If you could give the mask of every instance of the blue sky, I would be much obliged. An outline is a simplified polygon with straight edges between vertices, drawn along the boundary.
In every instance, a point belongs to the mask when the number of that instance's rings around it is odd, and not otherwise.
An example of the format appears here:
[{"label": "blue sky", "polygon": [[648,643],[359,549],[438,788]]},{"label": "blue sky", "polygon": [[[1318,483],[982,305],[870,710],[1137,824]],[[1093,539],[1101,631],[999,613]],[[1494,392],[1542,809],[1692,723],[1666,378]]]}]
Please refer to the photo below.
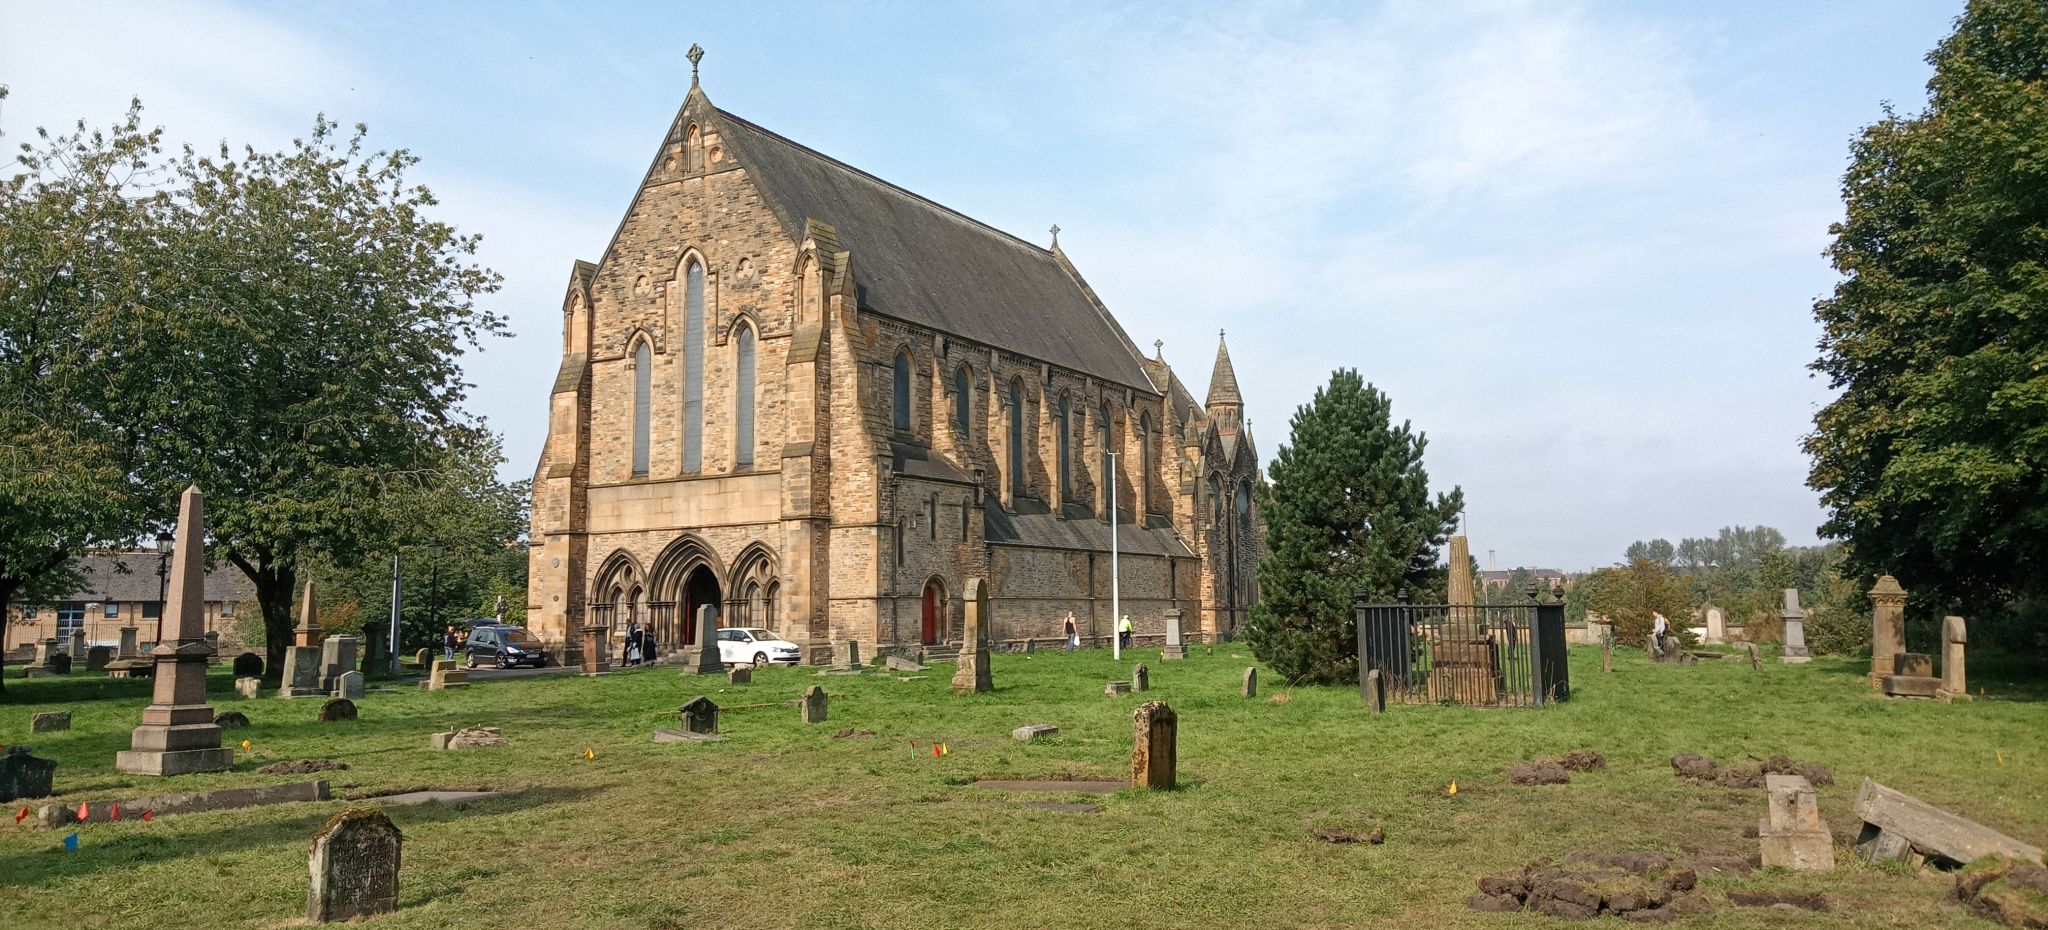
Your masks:
[{"label": "blue sky", "polygon": [[1818,333],[1809,307],[1834,281],[1823,255],[1849,139],[1889,101],[1913,111],[1924,97],[1925,53],[1947,33],[1957,2],[1667,4],[1580,2],[825,4],[58,3],[0,0],[0,125],[10,147],[41,125],[113,121],[133,94],[175,140],[281,145],[322,112],[423,157],[417,176],[443,196],[446,219],[485,236],[484,257],[507,281],[488,301],[514,331],[468,360],[473,409],[506,434],[509,477],[529,475],[545,431],[545,399],[559,355],[558,299],[572,259],[596,259],[689,85],[688,46],[704,45],[703,84],[714,102],[792,138],[1036,242],[1057,222],[1063,246],[1142,346],[1156,340],[1199,395],[1224,328],[1263,451],[1285,442],[1289,416],[1337,366],[1358,367],[1428,439],[1432,481],[1465,488],[1474,553],[1484,562],[1578,568],[1611,562],[1637,537],[1705,535],[1726,524],[1769,524],[1806,543],[1822,517],[1798,445],[1827,389],[1806,372]]}]

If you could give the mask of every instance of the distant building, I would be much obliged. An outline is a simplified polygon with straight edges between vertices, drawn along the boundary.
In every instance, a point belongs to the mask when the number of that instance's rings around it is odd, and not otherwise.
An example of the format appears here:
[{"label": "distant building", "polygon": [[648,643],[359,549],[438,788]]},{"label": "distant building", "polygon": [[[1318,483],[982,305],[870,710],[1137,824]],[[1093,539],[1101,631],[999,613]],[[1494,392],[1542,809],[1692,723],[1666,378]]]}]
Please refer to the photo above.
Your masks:
[{"label": "distant building", "polygon": [[1536,582],[1546,588],[1568,586],[1572,577],[1562,570],[1543,568],[1520,568],[1509,570],[1483,571],[1479,575],[1482,585],[1490,591],[1506,586],[1517,571],[1522,571],[1533,577]]},{"label": "distant building", "polygon": [[[155,642],[163,603],[159,569],[164,557],[152,550],[99,552],[86,556],[79,565],[81,580],[76,589],[60,598],[37,604],[11,603],[7,611],[9,648],[17,651],[47,637],[66,642],[74,630],[84,630],[89,645],[118,645],[121,627],[138,626],[140,642]],[[238,625],[245,611],[257,611],[253,586],[243,572],[229,565],[207,571],[205,590],[206,630],[221,632],[224,642],[240,642]]]}]

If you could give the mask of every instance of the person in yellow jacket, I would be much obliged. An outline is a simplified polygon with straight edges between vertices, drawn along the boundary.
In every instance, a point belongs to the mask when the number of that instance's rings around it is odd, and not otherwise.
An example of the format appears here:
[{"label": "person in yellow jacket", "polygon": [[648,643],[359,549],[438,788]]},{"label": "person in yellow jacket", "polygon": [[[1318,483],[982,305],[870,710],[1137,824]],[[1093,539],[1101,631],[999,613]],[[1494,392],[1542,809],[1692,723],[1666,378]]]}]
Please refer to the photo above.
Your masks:
[{"label": "person in yellow jacket", "polygon": [[1117,630],[1121,647],[1128,650],[1131,646],[1132,622],[1127,612],[1119,618]]}]

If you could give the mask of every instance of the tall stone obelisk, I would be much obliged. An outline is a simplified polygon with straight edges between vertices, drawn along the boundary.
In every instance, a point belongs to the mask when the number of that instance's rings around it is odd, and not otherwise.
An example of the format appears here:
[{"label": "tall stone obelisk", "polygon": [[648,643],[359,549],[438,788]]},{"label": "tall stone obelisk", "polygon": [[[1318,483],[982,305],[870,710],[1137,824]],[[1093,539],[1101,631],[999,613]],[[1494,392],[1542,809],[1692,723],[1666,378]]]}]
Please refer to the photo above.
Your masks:
[{"label": "tall stone obelisk", "polygon": [[203,494],[191,486],[182,495],[164,619],[166,636],[150,653],[155,663],[153,701],[143,712],[141,724],[132,731],[131,750],[117,753],[116,769],[130,774],[167,775],[228,770],[233,765],[233,749],[221,748],[222,728],[214,723],[214,712],[206,698],[207,661],[214,653],[205,636],[203,547],[205,537]]}]

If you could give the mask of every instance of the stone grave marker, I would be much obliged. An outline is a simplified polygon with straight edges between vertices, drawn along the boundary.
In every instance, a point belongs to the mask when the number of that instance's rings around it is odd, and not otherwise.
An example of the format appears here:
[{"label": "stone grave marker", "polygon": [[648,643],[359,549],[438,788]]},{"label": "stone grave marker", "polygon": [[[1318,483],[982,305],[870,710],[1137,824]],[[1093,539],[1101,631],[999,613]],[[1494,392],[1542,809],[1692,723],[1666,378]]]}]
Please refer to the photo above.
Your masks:
[{"label": "stone grave marker", "polygon": [[1181,660],[1186,658],[1187,652],[1183,636],[1182,624],[1184,612],[1178,608],[1165,611],[1165,644],[1161,654],[1162,661]]},{"label": "stone grave marker", "polygon": [[828,718],[828,695],[821,686],[811,685],[803,694],[801,702],[801,719],[803,723],[810,724],[824,723]]},{"label": "stone grave marker", "polygon": [[1249,666],[1244,669],[1242,680],[1242,696],[1247,699],[1255,698],[1257,693],[1257,674],[1256,667]]},{"label": "stone grave marker", "polygon": [[956,662],[956,672],[951,686],[957,692],[986,693],[993,690],[990,662],[990,646],[992,617],[986,579],[976,577],[967,579],[963,596],[965,618],[961,650]]},{"label": "stone grave marker", "polygon": [[1947,700],[1969,700],[1966,677],[1965,649],[1967,642],[1966,624],[1963,617],[1950,615],[1944,618],[1942,626],[1941,696]]},{"label": "stone grave marker", "polygon": [[138,628],[131,626],[119,627],[119,644],[113,660],[107,664],[106,669],[111,678],[147,677],[153,669],[153,660],[140,656],[139,651]]},{"label": "stone grave marker", "polygon": [[219,663],[219,631],[208,631],[205,635],[204,639],[209,650],[207,660],[210,665]]},{"label": "stone grave marker", "polygon": [[1131,689],[1135,692],[1144,692],[1149,691],[1149,669],[1147,665],[1140,663],[1134,666],[1131,682]]},{"label": "stone grave marker", "polygon": [[907,657],[895,655],[886,656],[885,665],[891,670],[915,672],[928,670],[928,666]]},{"label": "stone grave marker", "polygon": [[52,712],[38,712],[31,715],[31,733],[63,731],[71,729],[72,715],[70,711],[54,711]]},{"label": "stone grave marker", "polygon": [[728,683],[732,685],[750,685],[753,669],[751,665],[735,665],[727,669]]},{"label": "stone grave marker", "polygon": [[583,676],[596,676],[608,674],[610,670],[609,649],[610,631],[608,625],[601,623],[595,623],[581,627],[582,638],[580,671]]},{"label": "stone grave marker", "polygon": [[698,608],[696,620],[696,641],[683,647],[684,659],[682,673],[697,675],[713,675],[721,673],[724,669],[717,643],[717,608],[706,603]]},{"label": "stone grave marker", "polygon": [[1780,866],[1796,871],[1826,871],[1834,868],[1833,839],[1820,815],[1814,788],[1804,776],[1769,774],[1766,778],[1768,810],[1758,826],[1762,863],[1765,867]]},{"label": "stone grave marker", "polygon": [[1134,714],[1134,746],[1132,756],[1131,786],[1156,790],[1171,790],[1177,787],[1177,717],[1168,705],[1160,701],[1150,701],[1141,705]]},{"label": "stone grave marker", "polygon": [[321,629],[318,617],[317,601],[313,582],[309,580],[303,584],[298,613],[298,623],[294,630],[293,644],[302,647],[318,647],[321,641]]},{"label": "stone grave marker", "polygon": [[2043,850],[1865,778],[1861,786],[1853,809],[1863,824],[1855,846],[1861,855],[1868,860],[1937,858],[1965,865],[1985,855],[2002,855],[2032,863],[2042,862]]},{"label": "stone grave marker", "polygon": [[1704,610],[1705,633],[1703,639],[1704,644],[1713,645],[1724,644],[1726,640],[1725,615],[1721,608],[1709,605]]},{"label": "stone grave marker", "polygon": [[428,669],[434,658],[434,650],[427,648],[422,648],[416,652],[415,659],[415,664],[422,669]]},{"label": "stone grave marker", "polygon": [[699,696],[679,708],[684,730],[691,733],[707,735],[714,735],[718,733],[719,707],[706,696]]},{"label": "stone grave marker", "polygon": [[251,699],[259,697],[261,688],[261,679],[254,677],[240,677],[235,680],[235,687],[237,692],[242,698]]},{"label": "stone grave marker", "polygon": [[75,669],[71,654],[60,652],[51,655],[48,667],[54,675],[67,676]]},{"label": "stone grave marker", "polygon": [[315,923],[336,922],[396,911],[403,837],[397,826],[379,809],[350,809],[337,814],[314,839],[309,860],[311,883],[308,899],[308,919]]},{"label": "stone grave marker", "polygon": [[338,676],[333,696],[352,700],[362,700],[366,694],[365,677],[361,671],[351,670]]},{"label": "stone grave marker", "polygon": [[358,719],[358,710],[353,701],[346,698],[336,697],[324,702],[317,715],[317,720],[324,723]]},{"label": "stone grave marker", "polygon": [[507,746],[508,742],[502,735],[501,729],[496,727],[466,727],[455,730],[430,734],[430,747],[435,750],[463,750],[483,748],[501,748]]},{"label": "stone grave marker", "polygon": [[1870,683],[1873,688],[1882,690],[1884,678],[1894,674],[1895,656],[1904,651],[1905,642],[1904,623],[1904,606],[1908,595],[1893,576],[1887,574],[1878,579],[1868,593],[1873,609],[1872,621],[1873,627]]},{"label": "stone grave marker", "polygon": [[233,750],[221,746],[222,730],[214,721],[214,710],[207,701],[206,669],[213,652],[204,637],[204,497],[196,487],[187,487],[181,498],[175,545],[168,573],[168,596],[162,619],[166,640],[151,650],[155,663],[152,701],[142,712],[140,724],[131,733],[131,749],[117,754],[116,769],[127,774],[168,775],[229,770],[234,764]]},{"label": "stone grave marker", "polygon": [[262,677],[264,670],[264,663],[262,657],[253,652],[243,652],[236,656],[232,666],[233,672],[236,677]]},{"label": "stone grave marker", "polygon": [[1932,655],[1902,652],[1893,656],[1894,664],[1894,673],[1885,677],[1882,686],[1883,693],[1892,697],[1935,698],[1941,690],[1941,680],[1933,676],[1933,662]]},{"label": "stone grave marker", "polygon": [[86,636],[83,628],[73,630],[68,639],[66,653],[73,658],[76,663],[84,660],[86,648]]},{"label": "stone grave marker", "polygon": [[431,692],[457,687],[466,687],[469,682],[467,670],[461,667],[455,659],[437,659],[432,662],[429,678],[422,686]]},{"label": "stone grave marker", "polygon": [[1803,624],[1806,614],[1800,606],[1797,588],[1788,588],[1783,591],[1784,605],[1781,611],[1782,629],[1781,664],[1803,664],[1811,661],[1803,630]]},{"label": "stone grave marker", "polygon": [[359,642],[355,636],[339,635],[325,638],[321,644],[321,667],[319,688],[325,693],[333,693],[339,678],[343,673],[358,668]]},{"label": "stone grave marker", "polygon": [[862,670],[860,643],[856,640],[847,640],[835,643],[834,669],[844,671],[858,671]]},{"label": "stone grave marker", "polygon": [[230,711],[216,715],[214,722],[225,730],[249,727],[250,722],[246,715],[235,711]]},{"label": "stone grave marker", "polygon": [[116,659],[135,659],[139,657],[138,646],[138,628],[133,626],[124,626],[119,629],[118,649],[116,655]]},{"label": "stone grave marker", "polygon": [[1130,682],[1120,681],[1111,681],[1106,684],[1104,692],[1104,696],[1122,696],[1132,693],[1132,686]]},{"label": "stone grave marker", "polygon": [[1056,725],[1048,724],[1030,724],[1011,730],[1012,737],[1019,741],[1031,741],[1041,738],[1050,738],[1058,735],[1059,729]]},{"label": "stone grave marker", "polygon": [[86,655],[87,671],[101,671],[107,669],[113,659],[114,648],[105,646],[95,646],[88,649]]},{"label": "stone grave marker", "polygon": [[54,663],[61,654],[58,649],[58,642],[53,636],[36,641],[34,656],[30,664],[24,667],[21,678],[47,677],[65,673],[56,670]]},{"label": "stone grave marker", "polygon": [[1376,715],[1385,713],[1386,707],[1386,690],[1384,676],[1381,669],[1369,669],[1366,674],[1363,688],[1364,698],[1370,712]]},{"label": "stone grave marker", "polygon": [[284,672],[277,696],[285,698],[320,696],[320,648],[312,646],[290,646],[285,648]]},{"label": "stone grave marker", "polygon": [[0,803],[10,802],[18,799],[47,797],[53,793],[53,781],[57,762],[33,757],[28,746],[16,744],[9,747],[0,756]]}]

